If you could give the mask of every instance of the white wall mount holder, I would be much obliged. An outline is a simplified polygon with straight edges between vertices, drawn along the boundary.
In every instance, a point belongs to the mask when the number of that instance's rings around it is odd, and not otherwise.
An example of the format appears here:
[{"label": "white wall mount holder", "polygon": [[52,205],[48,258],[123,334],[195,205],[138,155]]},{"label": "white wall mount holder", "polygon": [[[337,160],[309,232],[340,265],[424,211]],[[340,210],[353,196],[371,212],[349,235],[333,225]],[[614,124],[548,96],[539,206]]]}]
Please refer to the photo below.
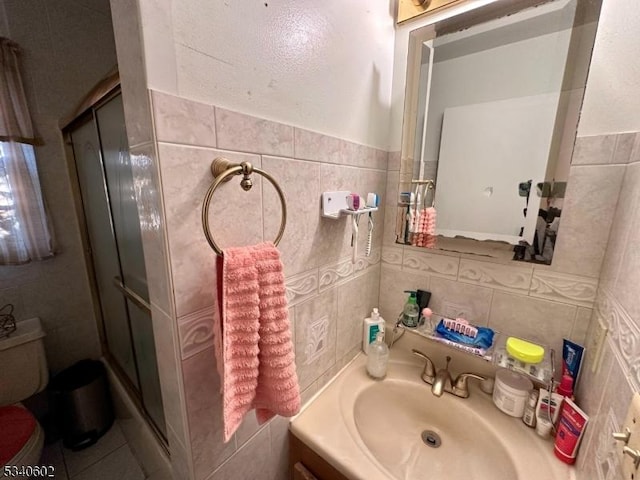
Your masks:
[{"label": "white wall mount holder", "polygon": [[[373,221],[372,212],[377,211],[379,207],[369,207],[365,206],[356,210],[349,209],[347,201],[347,197],[351,195],[351,191],[333,191],[322,193],[322,216],[326,218],[338,219],[343,215],[351,217],[352,229],[352,237],[351,241],[352,253],[352,263],[356,263],[357,258],[358,236],[358,224],[362,214],[369,214],[367,245],[365,255],[370,257],[372,242]],[[377,203],[377,197],[373,194],[368,194],[376,199],[373,203]]]},{"label": "white wall mount holder", "polygon": [[359,215],[365,213],[373,212],[378,210],[378,207],[365,207],[358,210],[350,210],[348,207],[346,197],[353,192],[347,191],[332,191],[322,193],[322,216],[326,218],[337,219],[344,215]]}]

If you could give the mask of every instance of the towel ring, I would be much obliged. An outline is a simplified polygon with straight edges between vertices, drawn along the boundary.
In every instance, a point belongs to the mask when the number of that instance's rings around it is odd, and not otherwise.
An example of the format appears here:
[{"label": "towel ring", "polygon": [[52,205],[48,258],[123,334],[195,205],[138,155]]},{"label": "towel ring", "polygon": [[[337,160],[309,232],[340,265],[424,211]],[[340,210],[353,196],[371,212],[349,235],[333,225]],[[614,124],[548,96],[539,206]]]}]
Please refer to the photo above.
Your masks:
[{"label": "towel ring", "polygon": [[279,231],[274,241],[274,245],[278,245],[283,236],[286,224],[287,210],[283,191],[274,178],[263,170],[254,167],[250,162],[234,163],[223,157],[218,157],[211,163],[211,170],[215,179],[207,191],[204,198],[202,210],[202,223],[205,236],[212,249],[219,255],[223,254],[221,249],[214,240],[209,228],[209,209],[212,197],[215,191],[222,183],[230,180],[233,175],[244,175],[240,183],[243,190],[248,191],[252,188],[253,184],[250,175],[255,172],[266,178],[273,186],[277,192],[281,201],[282,213],[282,218]]}]

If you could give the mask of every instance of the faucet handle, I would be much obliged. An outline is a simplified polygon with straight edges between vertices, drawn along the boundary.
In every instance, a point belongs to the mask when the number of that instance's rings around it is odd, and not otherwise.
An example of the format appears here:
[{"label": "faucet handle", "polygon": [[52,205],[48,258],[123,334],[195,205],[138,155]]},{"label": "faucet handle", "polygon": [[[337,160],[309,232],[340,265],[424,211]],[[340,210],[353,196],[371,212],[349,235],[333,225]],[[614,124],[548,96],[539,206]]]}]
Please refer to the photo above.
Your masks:
[{"label": "faucet handle", "polygon": [[[422,358],[426,361],[422,375],[422,379],[427,383],[431,383],[435,375],[435,368],[433,363],[431,359],[427,355],[420,351],[415,349],[411,349],[413,354]],[[427,379],[424,378],[427,377]]]},{"label": "faucet handle", "polygon": [[487,380],[487,378],[478,374],[472,373],[462,373],[455,378],[453,390],[455,395],[465,398],[469,397],[468,383],[468,379],[472,378],[481,381],[481,382]]}]

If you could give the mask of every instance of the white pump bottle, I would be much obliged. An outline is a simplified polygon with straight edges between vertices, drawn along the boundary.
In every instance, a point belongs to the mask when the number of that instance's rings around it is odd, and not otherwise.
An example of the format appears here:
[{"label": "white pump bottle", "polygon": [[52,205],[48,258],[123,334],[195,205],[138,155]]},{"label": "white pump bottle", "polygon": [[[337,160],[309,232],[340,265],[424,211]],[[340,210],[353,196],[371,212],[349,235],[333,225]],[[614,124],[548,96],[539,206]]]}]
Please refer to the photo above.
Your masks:
[{"label": "white pump bottle", "polygon": [[378,308],[373,308],[373,310],[370,317],[364,320],[363,337],[363,341],[362,348],[364,353],[368,355],[370,344],[376,340],[376,336],[379,331],[384,333],[385,329],[385,322],[379,313]]}]

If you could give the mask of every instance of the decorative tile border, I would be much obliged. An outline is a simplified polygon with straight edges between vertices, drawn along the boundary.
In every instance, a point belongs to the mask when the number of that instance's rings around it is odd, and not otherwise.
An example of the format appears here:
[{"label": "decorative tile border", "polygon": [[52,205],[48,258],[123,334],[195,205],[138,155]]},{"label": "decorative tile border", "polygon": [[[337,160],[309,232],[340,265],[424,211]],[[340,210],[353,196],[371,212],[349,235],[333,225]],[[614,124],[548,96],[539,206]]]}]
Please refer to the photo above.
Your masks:
[{"label": "decorative tile border", "polygon": [[596,304],[596,313],[604,325],[608,327],[610,337],[612,341],[614,353],[618,356],[624,367],[632,383],[635,390],[640,390],[640,328],[631,318],[624,309],[617,301],[611,292],[601,287]]},{"label": "decorative tile border", "polygon": [[314,269],[294,276],[285,280],[286,288],[286,296],[289,306],[295,305],[317,294],[319,285],[318,270]]},{"label": "decorative tile border", "polygon": [[413,270],[425,273],[431,275],[441,276],[455,280],[457,275],[460,262],[459,258],[450,256],[433,254],[431,253],[417,251],[409,248],[405,248],[403,258],[403,269]]},{"label": "decorative tile border", "polygon": [[470,283],[490,287],[495,289],[518,293],[528,294],[530,290],[533,267],[526,268],[464,259],[461,259],[458,277],[459,281],[466,283]]},{"label": "decorative tile border", "polygon": [[207,308],[187,315],[178,319],[178,328],[180,344],[181,358],[184,360],[214,345],[213,322],[215,310],[215,305]]},{"label": "decorative tile border", "polygon": [[364,273],[368,269],[380,263],[381,253],[379,249],[378,249],[369,256],[370,257],[362,256],[356,259],[356,263],[354,265],[354,275],[358,275]]},{"label": "decorative tile border", "polygon": [[343,260],[334,264],[320,267],[319,272],[319,292],[323,292],[328,289],[347,280],[352,277],[361,275],[370,268],[380,263],[381,257],[380,249],[373,252],[371,256],[367,257],[363,255],[357,258],[355,265],[350,259]]},{"label": "decorative tile border", "polygon": [[304,348],[305,356],[305,364],[309,365],[316,361],[327,350],[329,326],[329,316],[325,316],[312,322],[308,323],[306,335],[307,342]]},{"label": "decorative tile border", "polygon": [[559,301],[585,307],[592,307],[595,300],[598,283],[598,279],[538,270],[534,268],[529,295],[535,297]]},{"label": "decorative tile border", "polygon": [[352,276],[354,271],[354,267],[351,259],[350,259],[328,266],[320,267],[319,290],[321,292],[342,281]]},{"label": "decorative tile border", "polygon": [[384,266],[387,267],[398,270],[402,270],[403,258],[403,247],[398,247],[384,246],[382,249],[381,259]]}]

